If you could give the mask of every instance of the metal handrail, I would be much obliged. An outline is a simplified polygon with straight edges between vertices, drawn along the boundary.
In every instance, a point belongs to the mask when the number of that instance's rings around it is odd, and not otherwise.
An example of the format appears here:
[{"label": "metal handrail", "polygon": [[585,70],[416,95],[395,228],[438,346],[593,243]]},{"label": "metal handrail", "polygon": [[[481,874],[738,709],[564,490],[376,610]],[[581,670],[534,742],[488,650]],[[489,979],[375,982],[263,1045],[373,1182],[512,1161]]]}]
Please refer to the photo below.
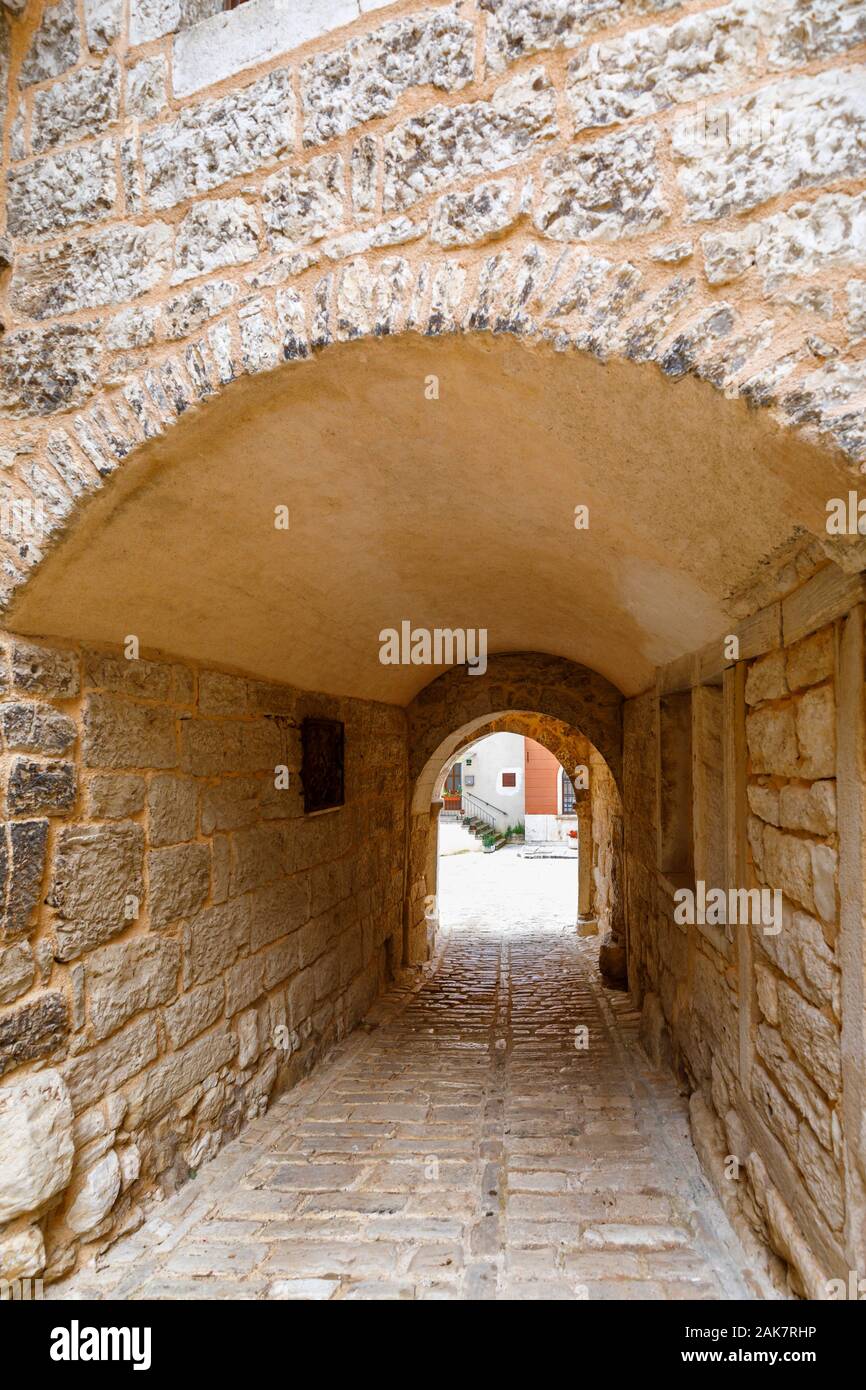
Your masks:
[{"label": "metal handrail", "polygon": [[464,791],[463,795],[466,799],[470,799],[483,806],[495,814],[499,815],[506,814],[501,809],[485,801],[474,793],[468,793]]},{"label": "metal handrail", "polygon": [[[464,809],[467,802],[475,803],[478,808],[474,813],[475,818],[480,820],[489,825],[491,829],[496,829],[495,815],[499,815],[504,814],[478,797],[468,793],[464,789],[463,795]],[[489,808],[486,810],[479,809],[483,807]],[[492,811],[494,815],[489,814]]]}]

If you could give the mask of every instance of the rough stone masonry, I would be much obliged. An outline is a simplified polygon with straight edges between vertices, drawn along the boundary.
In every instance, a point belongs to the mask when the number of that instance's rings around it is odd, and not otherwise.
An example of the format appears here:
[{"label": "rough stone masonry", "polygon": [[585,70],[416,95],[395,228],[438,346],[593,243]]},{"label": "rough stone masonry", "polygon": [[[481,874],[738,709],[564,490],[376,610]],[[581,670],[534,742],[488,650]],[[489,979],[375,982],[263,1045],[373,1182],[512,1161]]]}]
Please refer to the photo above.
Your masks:
[{"label": "rough stone masonry", "polygon": [[[497,334],[704,382],[839,457],[855,486],[866,457],[866,80],[866,7],[855,0],[685,0],[457,0],[441,3],[257,0],[228,13],[210,0],[4,0],[0,12],[0,85],[6,218],[0,242],[0,502],[32,505],[38,534],[1,528],[0,598],[9,605],[124,467],[243,377],[294,370],[334,343],[401,335]],[[0,1278],[59,1276],[140,1223],[155,1192],[170,1193],[358,1022],[405,956],[405,924],[430,887],[409,769],[414,746],[403,709],[292,689],[172,654],[126,663],[121,650],[6,633],[3,640],[0,991]],[[690,1092],[694,1142],[733,1220],[762,1242],[779,1288],[818,1299],[828,1278],[865,1263],[866,1159],[862,974],[863,556],[841,548],[787,560],[743,616],[739,659],[699,651],[618,710],[622,742],[597,772],[596,865],[650,1055]],[[742,881],[783,890],[786,916],[782,936],[679,929],[671,917],[675,872],[663,862],[687,728],[697,868],[712,872],[723,848]],[[298,773],[298,720],[322,712],[346,722],[350,798],[338,817],[304,818],[296,778],[277,792],[274,767]],[[545,680],[531,669],[508,689],[509,709],[537,711]],[[455,731],[480,715],[454,707]]]},{"label": "rough stone masonry", "polygon": [[[79,1240],[104,1242],[142,1221],[139,1194],[156,1184],[170,1192],[265,1106],[273,1088],[305,1073],[327,1046],[357,1024],[387,977],[389,940],[400,929],[402,800],[401,777],[377,778],[371,750],[400,764],[402,726],[398,710],[335,701],[175,663],[137,662],[93,651],[51,649],[14,640],[4,651],[2,710],[7,821],[3,838],[4,912],[0,954],[0,1108],[0,1255],[3,1277],[56,1276],[71,1266]],[[304,818],[299,809],[299,719],[306,714],[337,714],[347,723],[351,801],[340,820]],[[275,767],[287,768],[289,785],[275,789]],[[363,838],[350,829],[353,821],[368,828]]]}]

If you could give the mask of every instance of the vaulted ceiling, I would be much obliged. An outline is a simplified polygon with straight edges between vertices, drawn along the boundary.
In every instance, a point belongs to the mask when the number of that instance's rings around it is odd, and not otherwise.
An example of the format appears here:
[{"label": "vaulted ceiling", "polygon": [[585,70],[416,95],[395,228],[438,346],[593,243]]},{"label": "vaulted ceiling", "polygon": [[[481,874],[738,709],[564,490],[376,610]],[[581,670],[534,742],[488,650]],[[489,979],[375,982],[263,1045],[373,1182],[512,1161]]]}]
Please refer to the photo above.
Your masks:
[{"label": "vaulted ceiling", "polygon": [[[765,595],[773,557],[784,553],[804,530],[822,535],[827,497],[846,495],[849,484],[838,462],[772,421],[691,378],[674,384],[652,366],[641,367],[489,337],[428,339],[412,336],[331,347],[311,361],[240,381],[126,462],[24,589],[8,616],[12,628],[25,634],[117,642],[134,633],[142,646],[316,689],[404,704],[442,668],[380,663],[380,630],[401,626],[487,629],[490,652],[533,650],[569,657],[605,675],[628,695],[647,686],[655,667],[718,637],[748,605],[750,585]],[[577,506],[589,507],[589,529],[574,528]],[[289,529],[274,527],[275,507],[289,508]]]}]

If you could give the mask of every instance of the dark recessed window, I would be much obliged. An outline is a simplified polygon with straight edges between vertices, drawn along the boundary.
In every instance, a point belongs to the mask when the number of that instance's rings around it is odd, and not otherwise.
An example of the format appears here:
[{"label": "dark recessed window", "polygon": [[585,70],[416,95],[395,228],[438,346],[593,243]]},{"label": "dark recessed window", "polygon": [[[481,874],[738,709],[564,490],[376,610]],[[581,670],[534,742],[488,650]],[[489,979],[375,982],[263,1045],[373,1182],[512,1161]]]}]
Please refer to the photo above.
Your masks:
[{"label": "dark recessed window", "polygon": [[503,772],[501,775],[501,784],[503,788],[516,788],[517,783],[516,774],[515,772]]},{"label": "dark recessed window", "polygon": [[302,724],[302,780],[305,814],[334,808],[344,805],[344,725],[340,721],[307,717]]}]

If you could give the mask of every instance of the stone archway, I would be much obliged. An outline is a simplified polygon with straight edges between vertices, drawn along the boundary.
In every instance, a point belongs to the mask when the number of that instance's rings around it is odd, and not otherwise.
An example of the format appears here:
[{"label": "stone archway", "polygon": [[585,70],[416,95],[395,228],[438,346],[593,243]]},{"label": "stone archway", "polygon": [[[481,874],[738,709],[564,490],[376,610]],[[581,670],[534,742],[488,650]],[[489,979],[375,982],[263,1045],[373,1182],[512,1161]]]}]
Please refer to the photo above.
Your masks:
[{"label": "stone archway", "polygon": [[[608,765],[587,738],[559,720],[526,711],[513,711],[493,720],[479,731],[467,735],[445,764],[446,769],[459,758],[465,747],[497,732],[519,733],[539,744],[555,755],[563,773],[571,781],[579,824],[578,843],[579,850],[577,915],[579,925],[593,932],[598,930],[598,910],[597,895],[602,885],[609,887],[612,880],[609,846],[610,837],[602,830],[596,834],[596,856],[599,862],[596,876],[593,870],[593,823],[590,769],[595,766],[597,783],[599,774],[612,789],[605,800],[614,803],[621,822],[621,806]],[[606,912],[601,919],[606,922]]]},{"label": "stone archway", "polygon": [[[593,854],[592,811],[589,778],[592,763],[610,779],[607,765],[587,738],[553,717],[525,711],[511,711],[483,725],[480,730],[465,734],[457,748],[448,758],[444,766],[448,768],[459,758],[466,747],[498,732],[518,733],[540,745],[555,755],[563,773],[571,781],[579,824],[578,904],[578,920],[597,928],[597,917],[594,909],[595,895],[592,866]],[[433,805],[439,799],[434,788]],[[600,842],[606,837],[599,835]]]},{"label": "stone archway", "polygon": [[[597,866],[597,909],[604,934],[600,962],[605,977],[618,984],[626,979],[626,916],[624,900],[622,805],[616,778],[621,769],[622,696],[609,682],[574,663],[529,652],[493,656],[484,675],[474,677],[457,667],[429,684],[408,707],[410,796],[409,840],[404,925],[404,964],[417,965],[428,958],[434,941],[428,904],[436,895],[438,802],[433,796],[445,764],[464,744],[499,730],[526,734],[553,752],[566,770],[586,765],[591,785],[577,797],[582,807],[582,844],[593,847]],[[593,863],[592,854],[582,862],[581,871],[586,877]]]},{"label": "stone archway", "polygon": [[[193,23],[173,4],[91,19],[82,33],[75,4],[5,5],[0,51],[19,105],[7,150],[8,222],[0,268],[10,272],[0,366],[3,444],[16,502],[39,507],[38,527],[4,542],[3,596],[7,601],[76,519],[79,507],[147,443],[240,376],[254,376],[338,342],[410,332],[438,337],[462,331],[515,335],[590,354],[599,362],[654,363],[672,381],[694,376],[822,440],[856,468],[863,456],[857,286],[846,323],[837,267],[851,261],[843,242],[860,211],[847,182],[859,176],[856,27],[829,21],[793,44],[790,0],[768,7],[762,47],[756,17],[736,9],[660,16],[623,32],[621,7],[590,16],[550,1],[527,11],[518,0],[418,10],[407,4],[356,16],[323,0],[297,24],[269,0]],[[766,140],[767,156],[751,158],[743,130]],[[616,75],[626,67],[633,76],[626,94]]]},{"label": "stone archway", "polygon": [[[630,980],[663,1032],[676,1034],[709,1168],[741,1114],[764,1153],[778,1157],[778,1131],[759,1109],[769,1091],[747,1018],[754,992],[747,944],[714,937],[689,950],[670,921],[673,883],[657,860],[659,790],[688,798],[688,786],[668,777],[669,746],[659,733],[661,707],[690,701],[710,765],[701,764],[704,827],[715,831],[721,751],[708,711],[725,707],[730,735],[731,873],[768,873],[746,855],[747,730],[759,806],[776,816],[762,777],[831,779],[834,648],[825,630],[814,661],[797,657],[798,644],[845,618],[854,634],[863,583],[826,557],[856,564],[857,537],[838,548],[822,533],[824,497],[844,493],[845,463],[692,377],[674,385],[655,369],[496,334],[405,334],[337,345],[279,370],[244,373],[131,454],[19,589],[10,611],[9,678],[15,696],[56,700],[67,740],[83,735],[73,764],[38,785],[57,829],[33,843],[28,799],[9,828],[43,944],[56,920],[41,905],[50,872],[52,902],[68,903],[69,859],[111,847],[116,867],[139,883],[152,809],[133,811],[121,830],[104,823],[106,801],[76,799],[75,785],[130,766],[156,784],[164,771],[197,782],[289,766],[297,716],[311,709],[343,719],[350,730],[358,797],[327,833],[323,822],[269,825],[274,809],[263,797],[258,826],[233,829],[234,810],[207,797],[207,830],[181,847],[194,864],[212,855],[212,892],[253,899],[269,917],[240,943],[225,937],[225,976],[238,981],[210,1035],[161,1050],[154,1019],[120,1024],[130,1036],[130,1131],[149,1144],[150,1108],[172,1103],[159,1078],[181,1087],[190,1067],[227,1072],[224,1106],[239,1124],[238,1084],[255,1106],[360,1018],[404,949],[406,885],[418,879],[416,845],[407,841],[408,712],[430,667],[381,664],[378,635],[404,621],[490,628],[489,675],[458,675],[482,719],[503,713],[493,674],[542,641],[548,652],[528,660],[516,707],[545,713],[544,680],[532,682],[533,661],[554,677],[552,713],[588,733],[623,786],[626,891],[631,915]],[[293,968],[269,909],[297,868],[303,904],[317,904],[308,935],[322,959],[301,968],[293,1006],[306,1010],[296,1059],[286,1069],[270,1045],[254,1074],[233,1062],[260,1045],[252,1027],[285,989],[267,971]],[[768,1210],[767,1230],[798,1274],[796,1288],[821,1287],[796,1234],[798,1218],[827,1270],[856,1250],[857,1191],[845,1207],[837,1185],[831,1234],[793,1157]],[[13,1058],[66,1057],[66,994],[54,987],[7,1011]],[[835,831],[825,816],[812,847],[805,877],[788,836],[770,822],[768,865],[814,908],[812,855],[835,913]],[[463,497],[471,478],[473,543],[456,559],[448,551],[455,497]],[[858,845],[848,838],[845,930],[858,951]],[[205,1123],[192,1142],[178,1135],[179,1171],[230,1129]],[[366,898],[343,910],[350,857],[382,912],[364,922]],[[36,721],[36,768],[59,761],[45,708],[27,708]],[[195,900],[192,948],[235,910]],[[446,677],[429,711],[440,741],[453,736]],[[79,1012],[82,1055],[66,1062],[74,1083],[100,1042]],[[846,657],[849,744],[856,741],[855,659]],[[272,522],[290,482],[294,529],[279,533]],[[120,639],[140,635],[144,666],[127,668]],[[592,525],[582,534],[573,525],[574,499],[589,495]],[[117,946],[135,957],[150,946],[145,923]],[[150,883],[170,899],[157,913],[181,911],[171,874]],[[738,1132],[759,1192],[766,1159]],[[619,707],[625,703],[628,757],[617,754]],[[432,418],[424,387],[432,373],[443,387]],[[801,762],[797,728],[822,745]],[[65,648],[75,641],[109,647],[96,658]],[[860,1045],[856,1010],[847,1012],[852,1057]],[[177,848],[150,842],[160,864],[175,861]],[[159,941],[175,960],[185,927]],[[375,843],[358,845],[358,824],[375,826]],[[334,930],[346,942],[339,952],[316,935]],[[494,457],[498,487],[478,487]],[[32,650],[21,634],[62,640]],[[743,995],[730,996],[735,954]],[[744,691],[754,668],[755,703],[751,713]],[[61,1259],[76,1258],[63,1226]],[[142,1064],[139,1025],[152,1046]],[[110,1007],[100,1028],[126,1016]],[[62,953],[91,947],[78,936]],[[839,1020],[822,1015],[832,1038]]]},{"label": "stone archway", "polygon": [[[172,428],[133,449],[99,492],[87,497],[8,606],[8,623],[18,632],[112,643],[134,632],[143,646],[231,666],[308,688],[407,704],[431,672],[410,664],[385,666],[378,660],[378,632],[402,623],[486,628],[491,652],[541,649],[598,671],[628,696],[648,687],[658,663],[676,660],[729,632],[768,598],[826,565],[828,547],[847,565],[855,558],[860,538],[826,536],[826,496],[846,494],[848,474],[839,458],[779,429],[765,412],[752,412],[693,378],[674,385],[648,364],[600,363],[587,352],[561,353],[550,343],[469,331],[432,337],[406,332],[371,341],[334,344],[306,361],[245,375],[177,417]],[[471,538],[454,549],[454,508],[465,494],[472,497]],[[588,525],[577,529],[575,507],[585,508]],[[430,377],[438,383],[438,400],[426,398]],[[159,538],[160,564],[152,564],[154,536]]]},{"label": "stone archway", "polygon": [[476,731],[509,716],[509,712],[529,711],[551,722],[538,730],[542,741],[572,766],[582,748],[579,738],[588,739],[609,764],[616,780],[621,773],[622,695],[609,681],[576,663],[533,652],[494,654],[484,675],[469,677],[464,669],[456,668],[426,686],[408,707],[410,747],[410,775],[416,783],[412,806],[421,809],[430,801],[437,774],[445,758]]}]

